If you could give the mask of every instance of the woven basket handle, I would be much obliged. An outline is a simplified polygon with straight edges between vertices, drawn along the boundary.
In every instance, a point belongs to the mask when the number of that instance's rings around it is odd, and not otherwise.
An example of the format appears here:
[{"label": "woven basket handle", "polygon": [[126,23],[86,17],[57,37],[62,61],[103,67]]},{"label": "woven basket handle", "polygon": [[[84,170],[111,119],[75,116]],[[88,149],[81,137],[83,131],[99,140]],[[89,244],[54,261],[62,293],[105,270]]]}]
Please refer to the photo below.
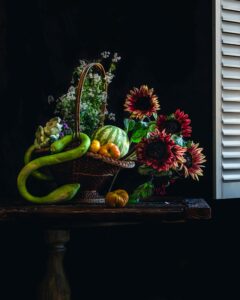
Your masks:
[{"label": "woven basket handle", "polygon": [[[104,79],[105,77],[105,71],[103,65],[99,63],[90,63],[84,68],[80,76],[77,88],[76,105],[75,125],[75,131],[77,135],[80,133],[80,112],[81,98],[83,90],[84,82],[88,73],[90,70],[90,69],[94,67],[98,69],[101,73]],[[106,106],[106,101],[104,101],[101,108],[101,115],[100,123],[101,127],[104,123]],[[105,92],[107,92],[107,84],[105,81],[104,88]]]}]

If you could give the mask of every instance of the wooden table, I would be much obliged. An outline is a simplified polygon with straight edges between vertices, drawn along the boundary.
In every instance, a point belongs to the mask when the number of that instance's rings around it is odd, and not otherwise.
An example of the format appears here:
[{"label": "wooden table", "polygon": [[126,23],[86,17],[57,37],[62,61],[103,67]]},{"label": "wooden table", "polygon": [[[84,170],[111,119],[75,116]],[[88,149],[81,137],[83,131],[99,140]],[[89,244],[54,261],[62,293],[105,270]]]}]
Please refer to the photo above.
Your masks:
[{"label": "wooden table", "polygon": [[119,226],[128,224],[157,223],[186,222],[200,220],[209,220],[211,217],[211,209],[204,199],[187,199],[165,198],[160,201],[155,201],[128,206],[124,208],[115,208],[117,209],[108,208],[103,205],[93,205],[89,206],[77,204],[73,205],[33,205],[21,204],[0,206],[0,224],[10,224],[20,226],[41,226],[46,232],[46,240],[49,246],[49,257],[46,275],[41,284],[38,295],[40,300],[70,300],[70,288],[64,272],[62,263],[65,250],[65,244],[69,241],[70,237],[69,231],[73,228],[99,226]]}]

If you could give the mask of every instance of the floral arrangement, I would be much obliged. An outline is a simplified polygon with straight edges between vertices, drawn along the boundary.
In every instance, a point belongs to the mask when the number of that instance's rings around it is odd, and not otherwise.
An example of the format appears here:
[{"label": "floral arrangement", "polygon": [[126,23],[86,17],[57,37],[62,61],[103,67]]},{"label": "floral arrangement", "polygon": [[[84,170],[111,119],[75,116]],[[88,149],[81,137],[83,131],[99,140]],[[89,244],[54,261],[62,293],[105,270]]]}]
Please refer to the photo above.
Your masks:
[{"label": "floral arrangement", "polygon": [[[107,102],[107,94],[104,88],[105,84],[110,85],[115,75],[117,64],[122,58],[115,52],[112,56],[108,50],[101,53],[100,57],[93,62],[99,62],[108,68],[106,72],[105,79],[97,73],[91,70],[85,80],[84,87],[81,99],[80,122],[81,131],[91,136],[95,130],[99,127],[99,121],[103,116],[100,114],[102,105]],[[79,65],[74,69],[69,87],[67,92],[55,100],[53,96],[48,96],[48,102],[55,104],[55,109],[54,114],[62,119],[62,131],[60,135],[61,137],[72,132],[75,124],[75,110],[76,88],[80,75],[89,62],[86,60],[79,60]],[[115,114],[106,110],[103,112],[108,119],[114,121],[115,119]]]},{"label": "floral arrangement", "polygon": [[[79,190],[82,177],[78,177],[79,182],[62,186],[44,197],[36,197],[30,194],[26,187],[26,179],[31,175],[39,179],[48,180],[47,175],[37,170],[45,166],[51,166],[74,160],[86,155],[100,159],[108,163],[108,159],[115,164],[115,176],[111,184],[111,188],[121,167],[132,167],[136,164],[130,161],[137,161],[139,174],[147,178],[145,182],[136,188],[130,196],[125,190],[121,189],[108,193],[105,198],[105,203],[111,207],[124,206],[129,202],[133,203],[150,198],[153,195],[164,195],[168,186],[181,178],[190,178],[197,181],[203,174],[203,164],[206,160],[198,143],[191,140],[192,127],[190,117],[179,109],[169,115],[159,114],[160,108],[159,100],[153,89],[145,85],[130,90],[126,97],[124,104],[124,110],[129,116],[123,120],[124,129],[113,125],[106,125],[101,122],[106,116],[110,121],[115,121],[115,114],[107,110],[107,86],[112,82],[117,65],[121,57],[116,53],[112,54],[108,51],[104,51],[94,63],[101,63],[106,71],[104,76],[100,76],[94,68],[88,68],[98,65],[86,60],[80,60],[79,65],[74,70],[68,91],[55,100],[52,95],[48,97],[48,102],[54,105],[54,116],[43,126],[37,126],[34,143],[25,153],[25,166],[18,175],[18,188],[22,196],[31,202],[40,203],[53,203],[61,201],[71,200]],[[80,108],[80,133],[75,128],[77,87],[81,73],[86,70],[86,65],[89,72],[84,74],[84,83],[80,81],[82,90]],[[39,150],[49,151],[44,157],[40,157],[31,162],[32,153]],[[93,167],[90,172],[95,172]],[[100,176],[98,171],[95,176]]]},{"label": "floral arrangement", "polygon": [[124,106],[126,112],[130,113],[130,117],[124,120],[125,129],[130,137],[130,141],[134,146],[132,153],[127,157],[136,160],[139,164],[138,170],[139,174],[149,177],[147,181],[136,188],[130,198],[130,202],[137,202],[148,198],[154,194],[159,195],[164,195],[168,186],[180,178],[190,178],[194,180],[199,180],[199,176],[203,176],[203,164],[206,160],[198,143],[191,140],[192,127],[190,117],[179,109],[169,115],[158,114],[160,107],[159,101],[153,89],[149,89],[147,85],[143,85],[139,88],[135,88],[129,92],[126,98]]}]

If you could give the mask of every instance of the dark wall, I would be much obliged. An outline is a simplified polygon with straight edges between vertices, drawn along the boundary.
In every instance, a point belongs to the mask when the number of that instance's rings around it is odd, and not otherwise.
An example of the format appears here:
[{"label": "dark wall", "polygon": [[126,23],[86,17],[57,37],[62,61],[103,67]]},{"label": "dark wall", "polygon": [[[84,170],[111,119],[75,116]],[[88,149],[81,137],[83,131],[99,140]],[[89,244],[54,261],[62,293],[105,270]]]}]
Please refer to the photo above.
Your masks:
[{"label": "dark wall", "polygon": [[[146,6],[129,2],[109,3],[71,0],[51,1],[44,0],[34,1],[11,1],[5,1],[2,12],[5,19],[3,28],[4,66],[1,70],[2,86],[0,93],[2,106],[1,123],[1,196],[8,197],[17,197],[16,176],[23,164],[22,160],[25,149],[32,143],[36,126],[46,121],[53,113],[53,108],[47,104],[48,94],[58,96],[65,92],[71,78],[72,69],[77,65],[79,58],[96,58],[102,50],[118,51],[122,57],[116,77],[110,87],[109,105],[117,114],[117,124],[122,125],[124,99],[130,88],[144,84],[154,87],[160,101],[163,113],[170,113],[179,107],[189,114],[192,120],[193,132],[193,139],[205,148],[208,161],[206,165],[205,175],[198,184],[189,180],[179,182],[169,189],[169,195],[198,196],[212,198],[212,108],[211,83],[211,1],[165,1],[160,3],[150,0]],[[134,170],[127,174],[135,184],[125,186],[131,190],[141,179]],[[119,185],[124,187],[126,174],[126,172],[119,176]]]}]

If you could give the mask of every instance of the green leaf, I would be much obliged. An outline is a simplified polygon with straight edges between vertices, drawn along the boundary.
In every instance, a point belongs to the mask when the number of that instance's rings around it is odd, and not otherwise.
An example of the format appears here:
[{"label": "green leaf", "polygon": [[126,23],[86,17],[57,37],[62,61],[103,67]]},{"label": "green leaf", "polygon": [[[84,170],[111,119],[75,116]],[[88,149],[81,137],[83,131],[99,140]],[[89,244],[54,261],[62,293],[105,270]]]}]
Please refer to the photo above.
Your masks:
[{"label": "green leaf", "polygon": [[154,186],[151,181],[150,181],[138,186],[130,196],[131,201],[138,201],[143,200],[148,198],[153,194]]},{"label": "green leaf", "polygon": [[158,114],[157,113],[153,113],[153,117],[156,121],[158,117]]},{"label": "green leaf", "polygon": [[138,171],[140,175],[154,176],[157,177],[168,176],[172,176],[172,172],[171,170],[158,172],[158,171],[150,167],[145,165],[142,165],[138,167]]},{"label": "green leaf", "polygon": [[124,119],[124,127],[126,132],[129,132],[133,130],[135,126],[135,122],[136,123],[134,120],[130,119],[126,119],[128,118]]},{"label": "green leaf", "polygon": [[182,147],[184,147],[185,141],[184,141],[182,136],[180,134],[180,136],[176,134],[173,134],[171,138],[173,139],[176,144]]},{"label": "green leaf", "polygon": [[128,131],[132,131],[134,129],[136,122],[134,120],[130,119],[129,122],[129,126]]},{"label": "green leaf", "polygon": [[148,132],[152,132],[155,131],[156,127],[156,123],[152,123],[154,124],[150,124],[148,130]]},{"label": "green leaf", "polygon": [[133,134],[131,138],[131,142],[135,143],[139,143],[142,139],[143,138],[147,136],[147,129],[140,129],[135,132]]},{"label": "green leaf", "polygon": [[127,133],[129,130],[129,123],[130,119],[126,119],[126,117],[123,122],[124,122],[124,129]]}]

